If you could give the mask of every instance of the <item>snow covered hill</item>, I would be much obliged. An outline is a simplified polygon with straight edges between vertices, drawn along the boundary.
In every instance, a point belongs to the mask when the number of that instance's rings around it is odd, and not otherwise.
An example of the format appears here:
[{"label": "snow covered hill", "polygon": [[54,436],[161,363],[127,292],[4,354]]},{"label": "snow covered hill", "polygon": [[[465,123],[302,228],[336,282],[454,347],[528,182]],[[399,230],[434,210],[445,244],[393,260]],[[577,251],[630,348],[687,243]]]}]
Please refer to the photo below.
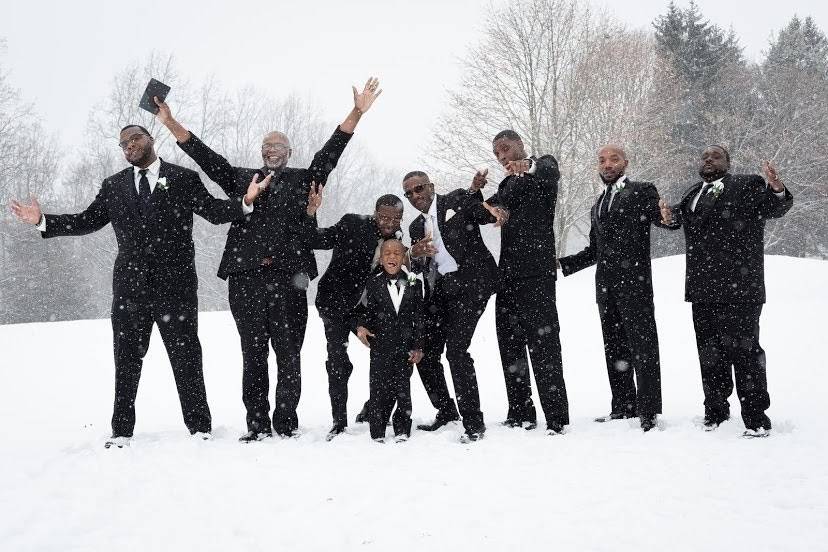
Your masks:
[{"label": "snow covered hill", "polygon": [[[110,321],[105,320],[0,326],[0,549],[9,551],[188,550],[433,550],[828,550],[828,440],[824,434],[826,374],[824,313],[828,312],[828,262],[780,257],[766,258],[767,303],[762,315],[762,343],[767,353],[774,434],[766,440],[742,440],[737,399],[732,398],[734,418],[712,434],[695,427],[704,409],[689,305],[683,302],[684,257],[673,257],[654,261],[656,313],[661,347],[664,408],[661,430],[644,434],[628,420],[596,425],[591,418],[609,411],[609,393],[593,285],[594,269],[559,281],[558,291],[565,373],[573,419],[567,435],[555,437],[497,426],[506,414],[505,392],[496,343],[492,304],[480,322],[473,346],[488,432],[483,442],[460,445],[460,425],[431,434],[416,431],[408,443],[378,445],[369,440],[366,427],[352,425],[348,434],[325,443],[330,417],[322,324],[312,312],[303,353],[303,392],[299,413],[302,436],[241,446],[235,439],[244,431],[240,346],[229,312],[202,313],[200,328],[215,439],[209,443],[191,440],[184,428],[169,365],[157,332],[153,336],[138,395],[136,435],[130,449],[104,450],[114,392]],[[350,350],[356,368],[351,380],[349,412],[351,419],[367,396],[367,350],[354,340]],[[430,420],[434,415],[416,374],[412,381],[415,422]]]}]

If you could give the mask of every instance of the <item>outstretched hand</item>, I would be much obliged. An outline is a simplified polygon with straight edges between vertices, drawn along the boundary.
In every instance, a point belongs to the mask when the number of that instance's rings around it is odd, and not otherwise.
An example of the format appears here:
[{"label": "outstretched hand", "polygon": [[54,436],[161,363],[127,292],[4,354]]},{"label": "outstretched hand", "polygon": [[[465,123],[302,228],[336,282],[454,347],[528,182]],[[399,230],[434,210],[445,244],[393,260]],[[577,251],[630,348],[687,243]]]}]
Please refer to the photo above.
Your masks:
[{"label": "outstretched hand", "polygon": [[356,87],[352,86],[354,102],[354,106],[360,113],[364,113],[368,111],[374,102],[380,95],[382,93],[382,89],[378,89],[379,85],[379,80],[374,77],[369,77],[361,93],[358,92]]},{"label": "outstretched hand", "polygon": [[501,207],[493,206],[486,202],[481,203],[485,209],[496,219],[494,225],[496,227],[500,227],[507,223],[509,216],[509,212]]},{"label": "outstretched hand", "polygon": [[762,169],[765,175],[767,181],[772,190],[777,193],[784,191],[784,185],[779,177],[775,168],[768,160],[762,162]]},{"label": "outstretched hand", "polygon": [[418,364],[422,359],[424,355],[422,350],[415,350],[409,351],[409,355],[408,362],[412,364]]},{"label": "outstretched hand", "polygon": [[39,203],[36,197],[31,196],[29,205],[21,203],[16,200],[12,199],[10,205],[13,214],[20,220],[27,223],[36,225],[40,223],[42,216],[42,211]]},{"label": "outstretched hand", "polygon": [[308,198],[308,205],[306,211],[308,216],[314,216],[322,203],[322,193],[323,187],[312,181],[309,189]]},{"label": "outstretched hand", "polygon": [[413,244],[410,249],[410,255],[414,257],[433,257],[437,252],[436,248],[433,243],[433,239],[430,233],[422,239]]},{"label": "outstretched hand", "polygon": [[273,175],[272,173],[268,174],[260,183],[258,173],[253,175],[253,177],[248,187],[248,189],[244,199],[246,205],[251,205],[254,201],[269,185]]},{"label": "outstretched hand", "polygon": [[488,168],[482,170],[478,170],[474,176],[472,182],[470,189],[471,192],[475,193],[480,190],[486,185],[487,181]]},{"label": "outstretched hand", "polygon": [[365,346],[370,348],[370,344],[367,337],[374,337],[374,334],[366,328],[362,326],[358,326],[357,331],[357,336],[359,339]]},{"label": "outstretched hand", "polygon": [[661,214],[661,223],[667,225],[673,224],[673,214],[672,209],[666,200],[660,198],[659,203],[659,207]]}]

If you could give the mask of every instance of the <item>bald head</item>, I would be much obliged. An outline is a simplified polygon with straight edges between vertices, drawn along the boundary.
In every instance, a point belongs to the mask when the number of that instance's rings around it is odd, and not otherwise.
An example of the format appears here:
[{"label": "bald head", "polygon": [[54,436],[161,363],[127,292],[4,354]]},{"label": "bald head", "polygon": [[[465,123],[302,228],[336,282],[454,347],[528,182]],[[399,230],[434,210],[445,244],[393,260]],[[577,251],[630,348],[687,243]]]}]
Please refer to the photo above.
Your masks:
[{"label": "bald head", "polygon": [[273,131],[264,136],[261,149],[263,162],[266,168],[273,170],[280,170],[285,166],[292,152],[288,138],[284,133],[277,131]]},{"label": "bald head", "polygon": [[598,151],[598,168],[600,177],[605,184],[610,184],[616,182],[620,177],[624,175],[628,164],[628,160],[625,151],[619,145],[609,144],[601,147]]}]

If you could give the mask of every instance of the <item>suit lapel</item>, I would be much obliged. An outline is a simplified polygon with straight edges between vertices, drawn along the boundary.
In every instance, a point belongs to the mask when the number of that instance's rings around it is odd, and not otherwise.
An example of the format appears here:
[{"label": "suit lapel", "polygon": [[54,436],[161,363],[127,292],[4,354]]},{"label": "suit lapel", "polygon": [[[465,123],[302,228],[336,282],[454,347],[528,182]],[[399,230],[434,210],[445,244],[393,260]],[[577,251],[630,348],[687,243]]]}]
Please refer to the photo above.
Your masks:
[{"label": "suit lapel", "polygon": [[135,216],[140,216],[138,208],[138,195],[135,184],[134,170],[130,168],[123,171],[119,178],[118,187],[118,199],[124,206],[124,212],[129,213]]},{"label": "suit lapel", "polygon": [[603,225],[604,221],[601,221],[600,216],[600,206],[605,195],[606,195],[607,190],[606,186],[604,191],[599,197],[597,201],[593,206],[591,210],[592,223],[597,229],[599,233],[603,233],[604,228]]}]

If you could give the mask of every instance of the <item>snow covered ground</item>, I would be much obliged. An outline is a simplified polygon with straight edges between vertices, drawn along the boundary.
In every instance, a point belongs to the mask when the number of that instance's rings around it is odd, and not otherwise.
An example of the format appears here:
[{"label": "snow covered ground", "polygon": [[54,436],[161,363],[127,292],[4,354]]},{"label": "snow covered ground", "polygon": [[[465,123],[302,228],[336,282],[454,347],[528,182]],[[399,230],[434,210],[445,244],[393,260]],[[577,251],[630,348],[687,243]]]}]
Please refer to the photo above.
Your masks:
[{"label": "snow covered ground", "polygon": [[[689,306],[683,302],[684,257],[655,260],[656,311],[661,345],[664,405],[661,430],[644,434],[628,420],[596,425],[590,419],[609,410],[609,397],[591,269],[558,282],[565,373],[573,419],[567,435],[557,437],[497,426],[507,411],[491,306],[484,315],[473,343],[483,407],[489,429],[483,442],[459,445],[460,425],[431,434],[416,431],[408,443],[378,445],[369,440],[365,426],[352,426],[347,434],[328,443],[323,440],[330,423],[321,322],[312,313],[303,354],[303,394],[299,411],[302,437],[241,446],[236,439],[244,431],[239,344],[229,312],[202,313],[200,327],[215,440],[194,442],[184,429],[169,365],[157,332],[153,336],[139,391],[135,440],[129,449],[105,450],[102,443],[109,431],[113,382],[110,321],[105,320],[0,326],[0,549],[5,551],[190,550],[547,550],[828,550],[828,440],[824,434],[826,374],[824,313],[828,311],[828,262],[768,256],[766,272],[769,299],[762,316],[762,343],[767,352],[774,433],[768,440],[743,440],[735,395],[732,400],[735,418],[713,433],[704,433],[694,424],[702,413],[702,395]],[[367,396],[367,350],[352,340],[351,419]],[[434,415],[416,374],[412,382],[415,422],[430,420]]]}]

